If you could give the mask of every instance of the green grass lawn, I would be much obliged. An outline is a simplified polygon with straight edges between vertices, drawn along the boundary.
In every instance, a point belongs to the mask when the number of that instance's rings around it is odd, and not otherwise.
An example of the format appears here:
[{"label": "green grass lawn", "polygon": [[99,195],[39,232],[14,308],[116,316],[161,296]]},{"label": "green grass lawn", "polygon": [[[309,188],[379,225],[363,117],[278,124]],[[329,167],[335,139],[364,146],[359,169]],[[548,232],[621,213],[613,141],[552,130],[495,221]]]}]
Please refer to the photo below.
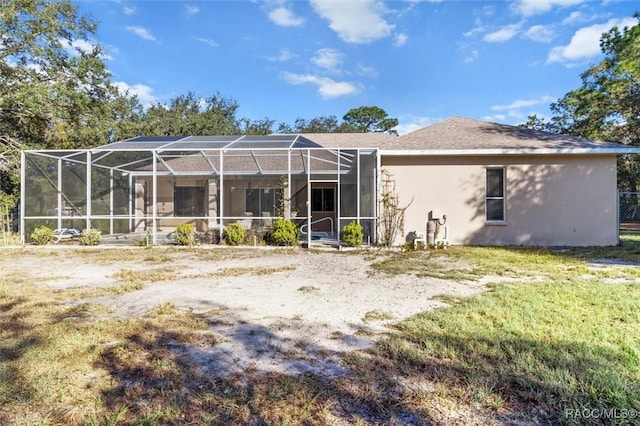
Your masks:
[{"label": "green grass lawn", "polygon": [[[620,247],[565,249],[451,247],[447,250],[392,253],[372,265],[372,274],[409,274],[468,282],[482,278],[494,283],[482,295],[469,298],[435,297],[444,307],[417,315],[396,325],[394,331],[369,351],[348,353],[342,361],[354,374],[333,379],[314,376],[257,375],[253,371],[223,379],[207,375],[170,350],[172,341],[203,346],[217,344],[214,337],[206,334],[208,317],[178,312],[174,306],[162,306],[144,318],[125,320],[96,320],[105,307],[84,304],[71,308],[64,302],[79,295],[71,291],[54,291],[35,284],[27,276],[0,276],[0,424],[293,424],[619,424],[640,424],[640,419],[631,417],[640,409],[640,268],[623,262],[640,263],[640,237],[627,232]],[[119,289],[130,281],[142,280],[125,270]],[[149,257],[149,251],[132,250],[126,256]],[[162,251],[163,262],[171,261],[171,253]],[[21,256],[19,249],[0,256]]]}]

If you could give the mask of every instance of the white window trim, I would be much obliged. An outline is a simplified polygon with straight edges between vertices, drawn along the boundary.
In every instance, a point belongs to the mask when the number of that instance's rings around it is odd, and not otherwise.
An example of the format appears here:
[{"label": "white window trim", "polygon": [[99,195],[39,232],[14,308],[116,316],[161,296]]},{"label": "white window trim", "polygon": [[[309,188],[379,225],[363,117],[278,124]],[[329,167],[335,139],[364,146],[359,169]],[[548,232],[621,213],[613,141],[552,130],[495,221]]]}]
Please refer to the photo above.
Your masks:
[{"label": "white window trim", "polygon": [[[507,193],[506,189],[507,183],[507,172],[506,167],[502,166],[487,166],[485,169],[485,175],[484,179],[485,183],[485,192],[484,196],[485,212],[485,225],[507,225]],[[503,184],[502,197],[488,197],[487,194],[488,190],[487,185],[487,170],[502,170],[503,175],[502,184]],[[503,211],[503,220],[488,220],[487,217],[488,208],[487,207],[487,201],[490,199],[502,199]]]}]

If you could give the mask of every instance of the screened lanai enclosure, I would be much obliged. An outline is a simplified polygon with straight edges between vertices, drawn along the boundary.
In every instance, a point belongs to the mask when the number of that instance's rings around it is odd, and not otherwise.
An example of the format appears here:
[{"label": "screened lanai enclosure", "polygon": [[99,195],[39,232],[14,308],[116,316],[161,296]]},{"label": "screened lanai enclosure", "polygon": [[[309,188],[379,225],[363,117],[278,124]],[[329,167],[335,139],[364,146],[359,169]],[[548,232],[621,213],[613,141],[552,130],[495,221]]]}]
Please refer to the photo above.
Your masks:
[{"label": "screened lanai enclosure", "polygon": [[366,242],[376,242],[376,230],[379,158],[377,149],[343,149],[325,148],[301,135],[139,137],[84,150],[40,150],[24,151],[22,155],[21,220],[22,239],[26,241],[35,228],[42,225],[52,228],[99,229],[104,237],[122,240],[141,238],[150,235],[154,244],[164,243],[164,237],[182,223],[192,223],[199,233],[221,232],[229,224],[239,222],[257,235],[270,229],[273,220],[278,217],[290,218],[302,228],[302,242],[339,241],[341,227],[354,220],[363,226]]}]

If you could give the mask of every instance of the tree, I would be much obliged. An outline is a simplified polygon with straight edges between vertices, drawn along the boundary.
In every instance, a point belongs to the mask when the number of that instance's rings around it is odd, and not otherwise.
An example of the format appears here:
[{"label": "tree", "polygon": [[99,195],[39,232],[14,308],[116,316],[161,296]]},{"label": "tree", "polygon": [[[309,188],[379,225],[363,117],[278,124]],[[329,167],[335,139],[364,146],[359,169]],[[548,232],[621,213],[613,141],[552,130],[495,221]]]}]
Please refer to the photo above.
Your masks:
[{"label": "tree", "polygon": [[376,106],[364,106],[357,108],[353,108],[346,113],[343,118],[344,122],[341,128],[342,131],[361,132],[384,132],[398,134],[392,128],[398,125],[398,120],[394,118],[389,118],[387,113],[383,109]]},{"label": "tree", "polygon": [[[581,74],[582,87],[569,92],[562,98],[551,104],[552,118],[548,123],[534,117],[530,117],[526,127],[543,129],[551,132],[575,135],[597,140],[613,141],[633,146],[640,146],[640,25],[621,29],[615,27],[602,35],[600,45],[604,58]],[[628,155],[619,157],[618,167],[619,187],[626,190],[637,191],[639,187],[640,165],[635,155]],[[640,14],[633,15],[640,21]]]},{"label": "tree", "polygon": [[279,125],[278,133],[330,133],[339,132],[340,128],[337,117],[333,115],[328,116],[321,116],[308,120],[301,118],[297,118],[293,126],[283,123]]},{"label": "tree", "polygon": [[145,111],[141,119],[141,134],[152,136],[183,135],[222,135],[237,134],[239,130],[236,118],[236,113],[239,106],[235,100],[215,94],[206,98],[199,97],[193,92],[189,92],[185,95],[181,95],[169,101],[167,105],[157,102]]},{"label": "tree", "polygon": [[97,25],[85,17],[78,15],[77,8],[67,0],[52,2],[45,0],[3,0],[0,15],[0,190],[4,198],[17,199],[19,180],[19,151],[26,148],[64,148],[85,147],[107,142],[114,125],[110,103],[121,95],[110,83],[110,76],[103,61],[104,55],[100,46],[91,42]]}]

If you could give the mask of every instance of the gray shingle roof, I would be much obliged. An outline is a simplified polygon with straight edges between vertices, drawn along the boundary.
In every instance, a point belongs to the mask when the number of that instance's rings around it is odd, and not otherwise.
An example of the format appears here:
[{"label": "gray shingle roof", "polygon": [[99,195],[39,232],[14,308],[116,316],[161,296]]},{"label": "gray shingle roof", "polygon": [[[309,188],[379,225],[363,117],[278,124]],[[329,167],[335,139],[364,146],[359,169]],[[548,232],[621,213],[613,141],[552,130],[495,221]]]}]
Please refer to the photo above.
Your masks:
[{"label": "gray shingle roof", "polygon": [[326,148],[376,148],[388,144],[396,143],[400,137],[384,133],[379,133],[304,133],[300,135]]},{"label": "gray shingle roof", "polygon": [[555,134],[512,126],[459,117],[453,117],[446,120],[401,136],[395,142],[388,142],[380,146],[383,153],[396,150],[411,151],[474,151],[480,153],[484,151],[517,153],[518,152],[527,153],[552,151],[563,152],[580,152],[629,149],[630,148],[619,144],[591,140],[572,136]]}]

